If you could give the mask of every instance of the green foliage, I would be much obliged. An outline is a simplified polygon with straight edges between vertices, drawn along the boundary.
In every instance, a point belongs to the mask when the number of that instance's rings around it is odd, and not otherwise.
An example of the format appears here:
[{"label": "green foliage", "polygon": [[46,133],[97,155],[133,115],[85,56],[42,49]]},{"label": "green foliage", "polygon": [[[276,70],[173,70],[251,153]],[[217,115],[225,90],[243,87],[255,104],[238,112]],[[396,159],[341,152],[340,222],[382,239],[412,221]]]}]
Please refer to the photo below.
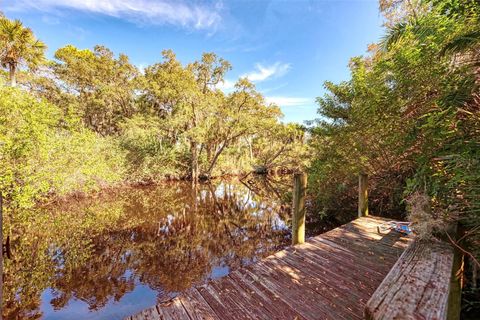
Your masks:
[{"label": "green foliage", "polygon": [[[161,118],[163,118],[174,114],[175,118],[180,118],[180,111],[190,103],[196,100],[198,94],[193,73],[186,69],[177,59],[173,51],[165,49],[162,53],[163,61],[147,67],[145,73],[143,80],[143,94],[141,99],[144,112],[153,114]],[[173,123],[174,126],[179,126],[181,123]],[[179,122],[185,120],[179,119]]]},{"label": "green foliage", "polygon": [[[119,123],[124,119],[132,116],[136,111],[135,94],[139,73],[135,66],[131,65],[127,56],[122,54],[116,59],[113,54],[108,48],[96,45],[93,52],[87,49],[81,50],[69,45],[56,51],[55,57],[57,61],[53,66],[54,73],[65,86],[63,93],[72,96],[75,112],[83,121],[86,127],[91,129],[100,134],[105,135],[116,133],[119,128]],[[54,101],[61,106],[63,101]]]},{"label": "green foliage", "polygon": [[216,99],[217,103],[216,108],[209,110],[211,120],[202,123],[201,128],[203,136],[202,141],[207,151],[207,165],[204,171],[207,176],[210,176],[216,162],[224,150],[230,146],[237,144],[241,138],[256,137],[263,137],[267,135],[269,130],[278,124],[278,118],[281,114],[278,107],[271,105],[266,105],[262,96],[256,90],[253,84],[246,79],[240,79],[235,86],[236,90],[223,99]]},{"label": "green foliage", "polygon": [[[217,176],[248,171],[257,165],[298,167],[300,162],[293,159],[304,147],[297,131],[279,123],[281,113],[278,107],[266,104],[264,99],[246,79],[239,79],[235,91],[227,95],[216,88],[231,68],[229,62],[212,53],[204,53],[200,60],[182,66],[171,49],[163,51],[163,60],[146,68],[143,75],[130,62],[126,55],[115,56],[108,48],[97,45],[93,50],[81,49],[68,45],[55,51],[55,61],[45,62],[43,57],[44,45],[20,22],[0,17],[0,41],[4,48],[0,55],[3,66],[27,65],[32,69],[42,63],[41,72],[21,72],[19,79],[23,90],[9,90],[3,84],[8,75],[2,70],[0,130],[2,171],[0,187],[6,198],[8,213],[19,212],[51,197],[95,190],[122,182],[137,183],[152,183],[167,178],[192,178]],[[270,160],[267,152],[276,152]]]},{"label": "green foliage", "polygon": [[19,212],[23,209],[30,208],[41,198],[50,194],[62,195],[77,191],[88,191],[120,181],[123,177],[122,172],[122,154],[110,138],[102,138],[87,130],[71,131],[62,128],[61,110],[57,107],[20,90],[4,87],[0,89],[0,171],[0,188],[5,196],[7,213]]},{"label": "green foliage", "polygon": [[[174,176],[188,176],[196,180],[199,176],[208,177],[232,173],[232,167],[238,166],[234,172],[245,169],[247,164],[253,165],[258,159],[254,159],[251,144],[272,133],[272,128],[281,127],[278,120],[281,114],[278,107],[267,105],[261,95],[255,89],[254,85],[245,79],[241,79],[237,82],[235,91],[227,95],[215,88],[230,68],[230,64],[212,53],[203,54],[202,59],[184,67],[177,61],[173,52],[166,49],[163,53],[164,61],[149,67],[145,70],[143,95],[140,99],[144,113],[157,117],[152,134],[156,137],[154,144],[161,144],[164,156],[155,155],[156,159],[162,159],[163,167]],[[279,135],[276,146],[283,144]],[[171,165],[175,170],[167,169]],[[163,172],[157,168],[157,172]]]},{"label": "green foliage", "polygon": [[[383,1],[384,10],[397,10],[387,23],[388,29],[380,45],[371,46],[371,56],[352,58],[350,66],[352,79],[337,85],[327,82],[328,94],[318,99],[320,119],[312,130],[312,144],[316,157],[311,166],[311,182],[318,195],[319,205],[325,212],[331,212],[340,207],[352,212],[356,199],[356,177],[360,171],[370,175],[370,201],[374,214],[404,212],[401,199],[428,199],[432,224],[441,229],[450,222],[460,220],[470,228],[480,225],[479,181],[480,145],[480,109],[478,64],[480,60],[478,36],[480,7],[478,1],[451,0],[416,3],[408,1]],[[472,232],[468,238],[471,243],[478,243],[478,233]],[[404,8],[410,2],[414,7]],[[412,204],[412,210],[420,206]]]},{"label": "green foliage", "polygon": [[188,150],[184,144],[176,144],[171,141],[162,129],[161,122],[157,117],[139,115],[127,120],[122,125],[122,132],[119,138],[121,148],[126,151],[126,159],[127,173],[126,180],[133,182],[158,182],[166,178],[183,178],[189,166],[183,160],[188,159]]},{"label": "green foliage", "polygon": [[[55,51],[55,61],[43,61],[44,45],[18,21],[12,22],[1,16],[0,42],[3,49],[0,53],[1,63],[10,70],[0,70],[0,190],[4,198],[4,234],[10,241],[16,259],[5,261],[6,285],[4,307],[8,318],[37,318],[40,292],[49,286],[67,293],[56,296],[51,305],[61,308],[68,300],[72,290],[64,287],[65,282],[71,284],[77,296],[91,298],[98,302],[92,308],[101,306],[111,294],[101,296],[96,290],[92,295],[78,280],[78,272],[89,272],[89,266],[106,274],[125,271],[123,263],[112,267],[104,261],[112,261],[109,249],[100,255],[94,255],[93,243],[99,237],[112,231],[122,218],[123,206],[104,206],[94,213],[88,211],[71,214],[45,212],[41,208],[53,201],[126,183],[155,183],[164,179],[207,178],[244,173],[259,165],[272,169],[279,167],[295,170],[305,164],[304,128],[282,124],[280,108],[270,105],[248,80],[240,78],[233,93],[226,94],[216,88],[231,68],[229,63],[213,53],[206,53],[197,61],[182,66],[171,49],[164,51],[162,61],[149,66],[142,75],[125,55],[116,56],[104,46],[95,46],[93,50],[81,49],[68,45]],[[257,208],[249,200],[234,218],[240,221],[230,225],[230,218],[218,221],[216,214],[208,227],[195,206],[176,196],[172,202],[195,209],[193,228],[184,229],[187,235],[180,235],[158,242],[158,226],[145,216],[153,241],[138,244],[138,259],[146,259],[145,267],[132,264],[135,260],[128,260],[128,268],[142,268],[142,279],[150,278],[155,285],[158,281],[157,273],[151,274],[152,263],[165,272],[163,283],[170,284],[172,271],[179,267],[191,269],[191,256],[178,254],[187,250],[198,256],[200,261],[187,285],[205,273],[212,239],[228,239],[213,236],[206,241],[190,237],[191,230],[204,237],[203,229],[220,235],[234,226],[230,234],[244,237],[246,221]],[[131,282],[113,277],[115,284],[104,276],[105,284],[114,295],[120,297],[131,289]],[[237,247],[238,240],[232,239],[241,256],[252,256],[258,246],[258,240],[243,242],[245,246]],[[113,236],[112,244],[128,252],[132,237],[126,235],[120,242]],[[123,230],[130,225],[139,228],[138,221],[126,220],[118,224],[118,236],[123,237]],[[169,252],[175,264],[163,266],[165,259],[157,254]],[[211,190],[205,201],[215,206],[217,194]],[[259,226],[257,217],[252,223],[252,234],[259,234]],[[10,88],[7,83],[14,83],[17,72],[20,88]],[[17,71],[19,64],[31,68]],[[239,208],[236,201],[227,208]],[[178,256],[186,262],[178,265]],[[11,30],[13,37],[4,36]],[[210,208],[205,213],[218,212]],[[41,64],[37,73],[32,71]],[[194,194],[194,201],[201,198]],[[236,200],[231,194],[228,200]]]},{"label": "green foliage", "polygon": [[45,44],[36,38],[35,37],[31,29],[24,27],[21,21],[17,20],[12,21],[3,16],[0,16],[0,65],[5,68],[8,68],[10,75],[10,86],[16,86],[16,73],[20,66],[25,65],[32,69],[34,69],[40,65],[44,60],[44,52],[46,48]]},{"label": "green foliage", "polygon": [[49,141],[48,146],[49,155],[46,163],[42,164],[42,171],[44,175],[44,180],[48,181],[56,194],[63,195],[73,192],[87,192],[114,185],[124,180],[125,163],[124,150],[121,149],[116,140],[110,137],[101,137],[97,134],[88,130],[71,131],[61,130]]},{"label": "green foliage", "polygon": [[33,97],[19,90],[2,87],[0,91],[0,139],[1,143],[0,188],[12,208],[21,208],[30,207],[35,196],[40,193],[48,192],[49,184],[38,176],[43,174],[39,170],[39,164],[45,163],[48,157],[48,144],[54,134],[54,131],[60,120],[60,111],[54,106],[48,103],[37,100]]},{"label": "green foliage", "polygon": [[[307,149],[304,144],[306,139],[305,134],[305,128],[296,124],[277,124],[266,128],[267,132],[263,135],[256,136],[253,144],[253,156],[257,159],[255,164],[259,165],[263,168],[268,169],[284,168],[288,170],[303,170],[308,163],[309,154]],[[272,140],[281,142],[279,143],[271,143]]]}]

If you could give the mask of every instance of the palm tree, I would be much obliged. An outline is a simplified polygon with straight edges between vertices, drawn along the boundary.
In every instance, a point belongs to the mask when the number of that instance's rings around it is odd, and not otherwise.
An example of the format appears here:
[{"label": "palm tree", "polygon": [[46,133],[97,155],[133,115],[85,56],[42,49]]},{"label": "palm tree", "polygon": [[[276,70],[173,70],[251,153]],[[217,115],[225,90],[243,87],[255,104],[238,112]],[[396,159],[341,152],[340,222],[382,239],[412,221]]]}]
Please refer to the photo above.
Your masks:
[{"label": "palm tree", "polygon": [[0,62],[1,66],[8,69],[10,84],[12,87],[16,85],[16,73],[20,65],[25,65],[31,68],[37,67],[44,59],[44,52],[46,48],[46,45],[35,37],[31,29],[24,27],[21,21],[17,20],[11,20],[0,16]]}]

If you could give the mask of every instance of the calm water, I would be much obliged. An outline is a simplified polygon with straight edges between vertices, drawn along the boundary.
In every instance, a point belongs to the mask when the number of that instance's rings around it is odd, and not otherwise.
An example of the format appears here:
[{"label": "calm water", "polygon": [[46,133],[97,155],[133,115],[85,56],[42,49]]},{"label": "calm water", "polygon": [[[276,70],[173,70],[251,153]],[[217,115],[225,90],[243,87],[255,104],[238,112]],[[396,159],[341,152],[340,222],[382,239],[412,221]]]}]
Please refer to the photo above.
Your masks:
[{"label": "calm water", "polygon": [[290,177],[274,180],[268,180],[251,176],[243,181],[216,181],[193,188],[190,183],[179,182],[166,184],[156,187],[123,189],[96,197],[56,205],[44,210],[16,229],[12,243],[14,259],[5,263],[4,315],[6,319],[119,319],[135,313],[160,301],[166,300],[196,284],[200,284],[210,279],[225,276],[229,271],[251,263],[278,250],[289,243]]}]

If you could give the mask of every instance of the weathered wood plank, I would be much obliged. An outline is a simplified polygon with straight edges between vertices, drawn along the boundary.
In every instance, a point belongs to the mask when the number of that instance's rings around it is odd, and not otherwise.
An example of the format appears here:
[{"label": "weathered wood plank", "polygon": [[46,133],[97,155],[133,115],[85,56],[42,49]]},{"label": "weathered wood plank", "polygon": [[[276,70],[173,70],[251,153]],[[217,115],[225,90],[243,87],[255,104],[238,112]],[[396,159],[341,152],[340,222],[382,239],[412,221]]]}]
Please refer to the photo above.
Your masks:
[{"label": "weathered wood plank", "polygon": [[310,290],[300,290],[293,282],[283,279],[283,275],[279,273],[269,273],[263,269],[257,264],[255,270],[242,269],[240,272],[246,273],[253,277],[261,278],[260,283],[270,291],[276,294],[282,300],[289,305],[289,307],[306,319],[310,319],[327,318],[327,315],[325,314],[315,306],[317,297],[311,294]]},{"label": "weathered wood plank", "polygon": [[366,319],[393,319],[397,318],[410,319],[446,319],[450,281],[454,252],[452,246],[439,240],[427,241],[415,241],[401,256],[367,303],[365,313]]},{"label": "weathered wood plank", "polygon": [[[300,253],[292,257],[286,257],[285,262],[295,265],[299,263],[303,260],[306,264],[305,269],[309,270],[308,279],[314,279],[332,287],[332,290],[342,290],[359,299],[365,299],[364,304],[369,296],[369,292],[374,292],[373,285],[366,284],[365,278],[353,277],[350,275],[355,271],[348,271],[348,274],[342,270],[341,271],[333,264],[318,263],[319,261],[315,256],[308,253],[302,252],[300,257]],[[381,279],[377,281],[377,286],[381,281]]]},{"label": "weathered wood plank", "polygon": [[185,292],[180,298],[180,300],[188,314],[191,320],[221,320],[218,317],[208,304],[199,293],[196,288],[192,288]]},{"label": "weathered wood plank", "polygon": [[379,283],[376,279],[379,277],[381,282],[385,274],[380,271],[377,271],[378,266],[372,265],[369,267],[364,266],[358,259],[351,259],[346,255],[341,252],[329,252],[325,250],[322,250],[309,243],[301,251],[295,252],[296,255],[300,255],[305,258],[309,258],[313,259],[312,264],[316,261],[322,261],[321,265],[335,271],[335,273],[348,279],[363,281],[367,283],[371,283],[376,289]]},{"label": "weathered wood plank", "polygon": [[229,276],[235,283],[242,287],[251,294],[254,299],[260,304],[264,305],[274,315],[273,319],[296,319],[301,320],[306,319],[292,309],[276,294],[270,291],[260,284],[261,279],[258,278],[254,279],[248,274],[242,273],[238,271],[233,271]]},{"label": "weathered wood plank", "polygon": [[[400,238],[399,234],[393,234],[381,235],[373,231],[369,230],[362,230],[351,226],[349,227],[341,227],[330,231],[325,234],[323,238],[327,237],[331,237],[341,239],[347,239],[354,242],[357,241],[363,243],[368,246],[370,245],[374,245],[389,251],[403,251],[407,245],[400,242],[399,239]],[[398,248],[394,247],[398,245]]]},{"label": "weathered wood plank", "polygon": [[[379,235],[376,228],[387,219],[369,216],[356,219],[356,220],[319,236],[309,239],[305,243],[287,248],[248,267],[232,272],[226,277],[212,281],[205,285],[190,289],[176,298],[169,305],[158,305],[133,316],[131,320],[150,319],[184,319],[188,320],[211,319],[263,319],[295,319],[299,320],[322,319],[361,319],[366,303],[402,252],[410,240],[397,234]],[[421,308],[429,308],[434,292],[431,296],[427,296],[420,304]]]},{"label": "weathered wood plank", "polygon": [[153,307],[146,309],[139,313],[133,316],[132,315],[132,320],[163,320],[164,318],[159,314],[157,309],[155,305],[154,307]]},{"label": "weathered wood plank", "polygon": [[234,305],[233,307],[230,302],[231,301],[227,301],[210,285],[206,285],[198,288],[201,295],[214,311],[221,319],[250,319],[250,317],[241,310],[241,309]]},{"label": "weathered wood plank", "polygon": [[[358,308],[360,302],[365,304],[368,297],[359,297],[362,295],[353,287],[358,284],[351,281],[342,279],[330,279],[333,272],[328,275],[318,273],[308,260],[303,260],[290,256],[285,256],[281,260],[291,267],[301,286],[306,287],[318,293],[320,297],[317,303],[326,306],[330,309],[336,310],[340,313],[344,314],[347,318],[355,317],[362,314],[362,308]],[[344,293],[351,287],[349,294]]]},{"label": "weathered wood plank", "polygon": [[308,243],[327,253],[335,253],[342,254],[345,259],[347,259],[350,263],[361,266],[362,268],[366,268],[379,277],[383,278],[390,269],[392,265],[386,264],[380,265],[369,260],[359,256],[350,250],[346,248],[328,240],[320,238],[312,238]]},{"label": "weathered wood plank", "polygon": [[378,234],[376,228],[364,229],[358,228],[352,224],[353,225],[346,225],[330,231],[325,234],[328,235],[344,235],[355,242],[359,240],[369,245],[374,244],[380,248],[383,248],[389,251],[397,249],[397,251],[401,252],[408,246],[408,242],[403,241],[402,236],[398,233],[394,232],[384,235]]},{"label": "weathered wood plank", "polygon": [[165,318],[175,320],[179,320],[190,319],[190,318],[182,303],[179,298],[174,298],[168,306],[163,307],[159,305],[156,306],[158,313],[162,315],[163,314]]},{"label": "weathered wood plank", "polygon": [[402,250],[397,250],[397,249],[382,245],[378,242],[363,238],[351,232],[343,230],[334,232],[330,232],[322,237],[323,238],[331,241],[343,246],[347,247],[361,255],[366,259],[370,259],[376,262],[382,262],[382,260],[389,260],[395,262],[401,254]]},{"label": "weathered wood plank", "polygon": [[231,307],[237,309],[242,310],[246,317],[250,319],[262,319],[266,320],[271,319],[269,312],[260,305],[256,303],[250,303],[249,299],[246,295],[242,297],[241,291],[243,290],[234,287],[230,282],[229,284],[230,279],[227,277],[220,280],[221,281],[212,282],[211,286],[215,288],[220,294],[224,302],[228,302]]}]

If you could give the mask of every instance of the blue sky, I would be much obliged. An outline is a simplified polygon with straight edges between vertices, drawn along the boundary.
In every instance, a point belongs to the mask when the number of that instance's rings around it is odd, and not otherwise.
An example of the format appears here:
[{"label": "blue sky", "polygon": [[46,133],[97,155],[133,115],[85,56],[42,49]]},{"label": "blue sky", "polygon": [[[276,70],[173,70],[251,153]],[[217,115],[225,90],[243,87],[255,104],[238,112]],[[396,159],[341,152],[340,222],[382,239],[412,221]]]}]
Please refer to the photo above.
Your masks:
[{"label": "blue sky", "polygon": [[338,82],[349,78],[348,63],[350,57],[365,54],[368,44],[378,41],[382,31],[382,21],[376,0],[252,1],[117,0],[0,0],[0,9],[10,18],[17,18],[33,29],[37,36],[48,45],[48,56],[52,57],[55,50],[67,44],[72,44],[80,48],[92,48],[97,44],[105,45],[117,53],[126,53],[139,68],[159,61],[162,49],[172,49],[184,64],[200,58],[203,52],[214,52],[231,62],[233,70],[227,74],[222,89],[228,92],[238,77],[246,76],[256,84],[258,90],[270,101],[278,104],[285,115],[284,121],[303,122],[317,117],[315,98],[324,94],[323,81]]}]

